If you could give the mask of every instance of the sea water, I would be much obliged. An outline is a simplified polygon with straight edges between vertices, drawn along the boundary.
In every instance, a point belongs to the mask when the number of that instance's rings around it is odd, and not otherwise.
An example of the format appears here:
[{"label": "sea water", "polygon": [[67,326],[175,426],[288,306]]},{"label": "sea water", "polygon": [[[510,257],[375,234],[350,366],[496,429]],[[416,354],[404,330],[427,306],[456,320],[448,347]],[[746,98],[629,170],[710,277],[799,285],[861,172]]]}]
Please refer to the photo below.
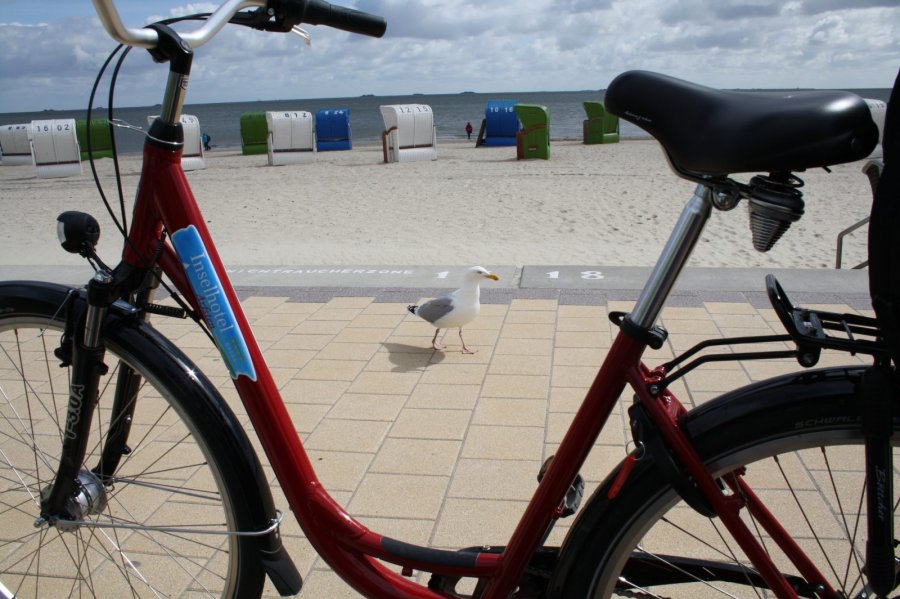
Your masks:
[{"label": "sea water", "polygon": [[[366,96],[347,98],[281,100],[200,104],[185,104],[183,112],[198,117],[202,131],[210,136],[212,146],[218,149],[240,149],[241,143],[239,115],[248,112],[283,111],[307,111],[313,113],[320,109],[349,108],[353,144],[380,144],[384,124],[379,109],[379,105],[402,104],[425,104],[430,106],[434,115],[438,140],[466,140],[466,122],[471,122],[473,128],[472,141],[474,145],[484,114],[487,101],[493,99],[509,99],[546,106],[550,115],[550,134],[552,139],[582,139],[585,114],[582,103],[586,101],[603,101],[603,92],[596,90],[563,92],[500,92],[496,93],[420,94],[400,96]],[[0,125],[26,123],[41,119],[86,118],[86,108],[68,110],[48,110],[36,112],[0,114]],[[160,107],[116,107],[113,118],[146,131],[147,116],[159,114]],[[142,139],[141,132],[127,128],[118,128],[116,142],[120,152],[132,153],[141,151]],[[628,122],[621,121],[620,134],[623,139],[648,137],[645,132]],[[890,89],[849,90],[865,98],[888,100]],[[108,118],[108,108],[95,108],[91,118]]]}]

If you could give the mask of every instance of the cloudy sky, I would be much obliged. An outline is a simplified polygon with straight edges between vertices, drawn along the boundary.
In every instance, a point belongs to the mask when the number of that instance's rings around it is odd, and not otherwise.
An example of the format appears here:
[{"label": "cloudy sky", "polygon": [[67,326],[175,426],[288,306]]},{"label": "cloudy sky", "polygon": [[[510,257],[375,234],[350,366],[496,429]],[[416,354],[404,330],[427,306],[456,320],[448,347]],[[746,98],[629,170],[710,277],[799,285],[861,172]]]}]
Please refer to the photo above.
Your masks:
[{"label": "cloudy sky", "polygon": [[[260,32],[232,26],[196,52],[188,103],[422,93],[495,92],[603,89],[618,72],[634,68],[654,70],[721,88],[761,88],[784,87],[847,88],[891,87],[900,67],[900,0],[346,0],[342,3],[387,17],[388,29],[384,39],[374,40],[318,27],[308,27],[314,42],[307,47],[298,36]],[[101,29],[89,0],[0,0],[0,112],[85,107],[95,73],[114,44]],[[119,77],[117,106],[158,104],[165,70],[154,65],[145,51],[133,51]],[[118,0],[119,9],[127,26],[138,26],[173,15],[212,10],[214,3],[180,4],[166,0]]]}]

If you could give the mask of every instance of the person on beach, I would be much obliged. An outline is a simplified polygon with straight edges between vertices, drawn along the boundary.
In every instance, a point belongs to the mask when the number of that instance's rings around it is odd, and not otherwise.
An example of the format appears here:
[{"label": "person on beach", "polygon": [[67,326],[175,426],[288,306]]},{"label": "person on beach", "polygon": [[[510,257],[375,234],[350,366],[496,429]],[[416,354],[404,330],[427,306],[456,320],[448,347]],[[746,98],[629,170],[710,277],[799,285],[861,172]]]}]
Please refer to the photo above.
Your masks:
[{"label": "person on beach", "polygon": [[201,138],[203,145],[204,150],[206,151],[210,150],[210,145],[211,137],[205,132],[201,134]]},{"label": "person on beach", "polygon": [[467,139],[471,139],[471,134],[473,130],[473,129],[472,125],[470,121],[468,121],[465,126],[465,130],[467,134]]}]

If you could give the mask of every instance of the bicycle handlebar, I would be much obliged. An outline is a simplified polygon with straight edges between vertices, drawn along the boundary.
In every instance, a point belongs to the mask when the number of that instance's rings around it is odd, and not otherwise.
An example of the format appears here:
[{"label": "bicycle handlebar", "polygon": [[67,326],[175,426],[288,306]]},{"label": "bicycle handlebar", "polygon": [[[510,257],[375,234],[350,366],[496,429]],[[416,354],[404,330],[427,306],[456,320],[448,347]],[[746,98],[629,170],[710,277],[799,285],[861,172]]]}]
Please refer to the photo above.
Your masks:
[{"label": "bicycle handlebar", "polygon": [[[178,34],[191,48],[197,48],[209,41],[241,10],[254,7],[265,10],[266,18],[273,17],[275,21],[260,29],[277,31],[289,31],[299,23],[328,26],[350,32],[379,37],[385,33],[386,22],[380,17],[352,9],[334,5],[324,0],[225,0],[201,26],[192,31]],[[108,34],[114,39],[126,45],[150,49],[155,48],[158,42],[158,32],[145,28],[129,28],[124,25],[112,0],[92,0],[96,12]]]},{"label": "bicycle handlebar", "polygon": [[269,0],[269,9],[274,9],[277,22],[292,26],[299,23],[306,23],[312,25],[323,25],[354,33],[377,37],[381,37],[386,29],[386,23],[382,17],[356,10],[331,4],[325,0]]},{"label": "bicycle handlebar", "polygon": [[[156,31],[144,28],[129,28],[124,25],[112,0],[92,0],[95,9],[107,33],[116,40],[124,44],[131,46],[151,49],[156,47],[158,40],[158,35]],[[267,0],[227,0],[218,7],[202,25],[193,31],[179,34],[181,38],[193,48],[199,47],[212,39],[225,24],[239,11],[245,8],[265,6]]]}]

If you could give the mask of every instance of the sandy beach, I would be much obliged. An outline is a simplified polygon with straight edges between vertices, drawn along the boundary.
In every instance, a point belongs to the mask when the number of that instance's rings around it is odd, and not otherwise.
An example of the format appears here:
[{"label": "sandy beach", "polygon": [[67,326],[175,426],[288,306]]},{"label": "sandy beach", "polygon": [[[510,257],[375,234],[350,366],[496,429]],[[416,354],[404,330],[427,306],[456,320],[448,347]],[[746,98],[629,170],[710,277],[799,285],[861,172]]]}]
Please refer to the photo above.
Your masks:
[{"label": "sandy beach", "polygon": [[[550,160],[516,161],[514,148],[474,148],[474,142],[439,143],[437,161],[383,164],[381,146],[357,146],[352,151],[319,153],[314,164],[269,167],[265,156],[243,156],[237,150],[213,150],[206,155],[206,169],[187,174],[226,265],[469,265],[473,264],[651,266],[694,185],[673,175],[656,141],[630,140],[616,144],[587,146],[577,141],[553,141]],[[768,254],[752,249],[745,205],[726,213],[715,213],[690,264],[694,266],[816,268],[834,267],[836,234],[866,215],[872,198],[859,162],[802,174],[807,213]],[[100,256],[113,263],[121,246],[86,165],[82,177],[37,180],[32,166],[0,166],[0,197],[7,211],[0,248],[1,265],[59,265],[82,261],[63,252],[56,239],[56,215],[67,209],[91,212],[102,224]],[[132,154],[121,159],[124,194],[130,204],[136,188],[141,157]],[[845,242],[845,264],[856,264],[865,258],[865,229],[860,229]],[[107,195],[115,196],[111,159],[98,161]]]}]

